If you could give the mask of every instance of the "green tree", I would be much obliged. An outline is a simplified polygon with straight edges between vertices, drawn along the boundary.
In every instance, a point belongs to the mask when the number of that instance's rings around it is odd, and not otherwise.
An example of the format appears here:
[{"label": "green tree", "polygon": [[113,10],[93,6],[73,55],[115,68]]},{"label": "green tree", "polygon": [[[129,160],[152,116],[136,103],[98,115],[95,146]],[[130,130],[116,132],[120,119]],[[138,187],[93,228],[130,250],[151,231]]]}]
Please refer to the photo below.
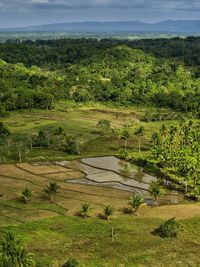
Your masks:
[{"label": "green tree", "polygon": [[27,204],[30,200],[30,199],[32,196],[32,190],[28,189],[30,188],[26,188],[24,189],[23,189],[21,193],[21,197],[23,198],[25,204]]},{"label": "green tree", "polygon": [[120,131],[119,138],[123,140],[124,140],[124,148],[126,151],[127,147],[127,141],[131,136],[130,130],[126,127],[125,127]]},{"label": "green tree", "polygon": [[106,205],[108,206],[105,206],[104,210],[104,214],[106,218],[107,221],[109,221],[111,216],[112,216],[114,212],[114,208],[110,205]]},{"label": "green tree", "polygon": [[138,136],[139,140],[138,138],[139,141],[138,142],[139,154],[141,151],[141,139],[143,135],[144,137],[144,128],[145,127],[141,126],[137,128],[135,132],[135,135]]},{"label": "green tree", "polygon": [[158,198],[162,196],[165,192],[164,188],[160,185],[160,183],[156,181],[152,181],[149,187],[149,192],[154,199],[155,201],[156,202]]},{"label": "green tree", "polygon": [[89,216],[90,212],[91,212],[91,208],[90,204],[86,203],[85,203],[81,204],[81,206],[80,211],[79,211],[81,215],[84,219]]},{"label": "green tree", "polygon": [[168,220],[163,223],[157,228],[153,231],[153,234],[159,235],[160,237],[165,238],[170,238],[177,237],[178,232],[181,230],[181,226],[180,225],[176,220],[175,218],[172,218]]},{"label": "green tree", "polygon": [[48,186],[44,189],[44,192],[48,194],[50,199],[50,202],[53,203],[54,199],[54,197],[58,192],[59,187],[56,182],[50,182]]},{"label": "green tree", "polygon": [[139,216],[139,208],[140,208],[143,203],[144,205],[144,200],[142,196],[136,194],[135,193],[131,199],[130,204],[137,216]]}]

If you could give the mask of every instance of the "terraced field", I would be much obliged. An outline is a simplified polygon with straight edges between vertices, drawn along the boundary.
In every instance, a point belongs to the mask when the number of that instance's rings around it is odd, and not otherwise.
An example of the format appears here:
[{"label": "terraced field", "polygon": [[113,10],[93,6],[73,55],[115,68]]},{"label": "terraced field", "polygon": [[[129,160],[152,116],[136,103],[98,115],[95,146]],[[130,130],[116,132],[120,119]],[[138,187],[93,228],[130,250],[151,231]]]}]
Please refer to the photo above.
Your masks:
[{"label": "terraced field", "polygon": [[[128,203],[133,191],[145,192],[148,201],[148,192],[140,188],[156,177],[144,175],[140,177],[141,181],[133,179],[138,170],[135,166],[128,166],[128,171],[124,172],[124,163],[113,157],[105,157],[103,158],[88,158],[80,160],[55,162],[43,162],[27,163],[5,164],[0,166],[0,233],[6,229],[11,229],[21,235],[30,251],[34,253],[37,260],[44,266],[58,266],[71,255],[79,258],[83,266],[174,266],[170,264],[166,265],[166,256],[163,260],[165,265],[159,264],[151,249],[145,246],[149,243],[154,248],[154,252],[159,250],[160,245],[164,246],[164,251],[171,254],[170,247],[151,235],[151,231],[161,220],[175,216],[179,219],[184,219],[186,231],[181,238],[177,240],[176,247],[188,235],[192,238],[191,231],[195,231],[199,224],[198,219],[200,215],[200,204],[186,204],[167,206],[152,207],[144,205],[141,210],[139,218],[126,212],[130,209]],[[50,203],[43,190],[50,181],[56,181],[60,187],[54,203]],[[91,217],[85,221],[77,216],[81,203],[90,203],[92,208]],[[101,219],[103,209],[108,203],[115,208],[115,213],[110,224]],[[24,204],[20,198],[20,191],[27,186],[33,190],[33,196],[29,204]],[[199,239],[196,235],[194,250],[190,257],[194,266],[198,266],[198,245]],[[142,234],[141,232],[146,232],[147,237],[146,244],[142,243],[146,248],[146,254],[142,250],[141,241],[136,237]],[[113,244],[110,238],[111,225],[115,227],[118,234],[117,242]],[[170,193],[163,198],[161,202],[166,203],[171,199],[178,196]],[[137,259],[130,248],[138,243],[141,246],[137,251]],[[121,250],[120,254],[113,250],[118,246]],[[188,258],[180,261],[185,264],[189,263]],[[125,250],[129,251],[126,258],[123,257]],[[110,253],[116,258],[110,262]],[[42,247],[45,239],[45,253]],[[133,240],[127,233],[135,236]],[[188,251],[194,246],[188,245]],[[188,226],[187,219],[191,220]],[[148,265],[144,264],[148,260]],[[130,265],[135,263],[139,265]],[[105,250],[101,249],[105,246]]]},{"label": "terraced field", "polygon": [[[134,165],[119,160],[114,156],[124,145],[123,141],[117,138],[100,136],[96,124],[101,119],[108,119],[113,127],[120,127],[131,120],[145,127],[145,135],[142,139],[142,153],[146,154],[151,134],[154,130],[158,130],[163,122],[140,122],[145,111],[141,109],[111,108],[100,106],[85,106],[69,110],[64,103],[49,114],[49,111],[19,112],[13,112],[3,120],[11,132],[11,137],[18,137],[28,133],[36,133],[40,130],[49,130],[56,127],[62,126],[68,134],[79,136],[81,143],[81,157],[70,156],[59,150],[33,148],[27,155],[26,162],[19,163],[13,162],[0,165],[0,235],[7,230],[12,230],[20,237],[28,250],[34,254],[34,258],[40,267],[59,267],[70,257],[78,259],[81,266],[94,267],[122,267],[148,266],[152,267],[199,266],[200,242],[199,232],[200,226],[200,204],[185,201],[182,195],[169,190],[159,201],[160,205],[156,207],[151,207],[152,200],[148,193],[149,182],[157,178],[142,172],[143,170]],[[164,240],[151,234],[154,229],[163,221],[174,216],[183,226],[184,230],[176,240]],[[142,206],[138,217],[130,213],[129,199],[134,192],[142,194],[147,204]],[[56,181],[59,186],[58,194],[54,197],[54,203],[50,203],[43,189],[52,181]],[[90,218],[83,220],[78,214],[82,203],[89,203],[92,208]],[[101,218],[105,205],[112,205],[115,211],[109,223]],[[28,187],[34,192],[29,204],[24,204],[20,196],[22,189]],[[138,149],[138,139],[135,135],[128,140],[128,148],[137,153]],[[114,243],[111,237],[111,230],[113,226],[116,234]],[[166,121],[166,125],[176,125],[179,121]]]}]

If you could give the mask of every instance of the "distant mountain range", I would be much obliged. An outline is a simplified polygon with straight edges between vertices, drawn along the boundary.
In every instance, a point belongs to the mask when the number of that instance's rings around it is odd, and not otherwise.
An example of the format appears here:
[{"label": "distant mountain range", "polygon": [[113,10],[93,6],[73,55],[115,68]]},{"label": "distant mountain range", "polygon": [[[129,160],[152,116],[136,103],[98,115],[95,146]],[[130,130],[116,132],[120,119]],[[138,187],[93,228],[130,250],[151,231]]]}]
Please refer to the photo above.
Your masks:
[{"label": "distant mountain range", "polygon": [[111,33],[120,32],[149,32],[172,33],[188,33],[200,34],[200,20],[189,20],[175,21],[170,20],[154,23],[146,23],[138,21],[133,21],[99,22],[81,22],[65,23],[49,24],[45,25],[31,26],[20,28],[14,28],[0,29],[0,32],[77,32],[84,33],[89,32],[87,33],[98,32],[113,32]]}]

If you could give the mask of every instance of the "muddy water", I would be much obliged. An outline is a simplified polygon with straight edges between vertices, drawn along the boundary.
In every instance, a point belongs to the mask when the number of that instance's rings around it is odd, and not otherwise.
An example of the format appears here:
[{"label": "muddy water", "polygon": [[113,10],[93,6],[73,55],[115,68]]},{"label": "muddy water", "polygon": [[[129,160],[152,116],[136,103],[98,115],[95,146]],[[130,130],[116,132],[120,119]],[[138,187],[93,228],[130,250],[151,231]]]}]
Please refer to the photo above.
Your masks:
[{"label": "muddy water", "polygon": [[[113,156],[106,156],[108,157],[103,157],[85,158],[81,160],[68,161],[56,162],[56,164],[69,168],[81,171],[85,174],[85,178],[67,180],[68,183],[83,184],[99,186],[107,187],[122,190],[133,192],[142,195],[149,204],[151,204],[152,200],[149,194],[148,189],[151,182],[158,179],[154,176],[148,175],[136,166],[119,159]],[[168,191],[163,198],[160,199],[161,204],[177,204],[183,202],[184,196],[178,192]]]}]

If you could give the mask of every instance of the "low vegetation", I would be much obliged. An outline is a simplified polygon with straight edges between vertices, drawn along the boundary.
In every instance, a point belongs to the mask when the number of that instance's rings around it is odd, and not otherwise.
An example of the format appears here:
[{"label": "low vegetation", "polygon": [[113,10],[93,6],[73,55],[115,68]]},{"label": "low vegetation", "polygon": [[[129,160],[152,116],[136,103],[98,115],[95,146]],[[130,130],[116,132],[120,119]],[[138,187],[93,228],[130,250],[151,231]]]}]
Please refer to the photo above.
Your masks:
[{"label": "low vegetation", "polygon": [[[198,53],[191,59],[188,44],[198,47],[199,37],[155,42],[145,40],[135,43],[127,41],[82,39],[16,42],[10,41],[0,45],[0,104],[0,267],[25,267],[128,266],[200,266],[199,249],[200,206],[198,202],[200,198],[200,153],[199,94],[200,78]],[[121,175],[124,179],[134,179],[137,184],[143,182],[144,188],[135,188],[146,194],[136,194],[105,185],[82,182],[94,166],[85,164],[83,169],[77,167],[81,158],[112,155],[123,158],[121,171],[112,171],[117,177]],[[160,206],[173,191],[182,197],[182,204]],[[95,174],[106,178],[107,173],[100,166]],[[185,48],[185,57],[177,52],[179,43]],[[150,175],[159,178],[150,183],[146,180]],[[132,178],[129,168],[135,167],[135,176]],[[162,42],[167,42],[165,47]]]},{"label": "low vegetation", "polygon": [[177,222],[175,218],[172,218],[166,221],[153,231],[153,233],[158,235],[163,238],[167,238],[168,237],[172,238],[173,237],[177,237],[178,233],[181,229],[181,227],[179,223]]}]

